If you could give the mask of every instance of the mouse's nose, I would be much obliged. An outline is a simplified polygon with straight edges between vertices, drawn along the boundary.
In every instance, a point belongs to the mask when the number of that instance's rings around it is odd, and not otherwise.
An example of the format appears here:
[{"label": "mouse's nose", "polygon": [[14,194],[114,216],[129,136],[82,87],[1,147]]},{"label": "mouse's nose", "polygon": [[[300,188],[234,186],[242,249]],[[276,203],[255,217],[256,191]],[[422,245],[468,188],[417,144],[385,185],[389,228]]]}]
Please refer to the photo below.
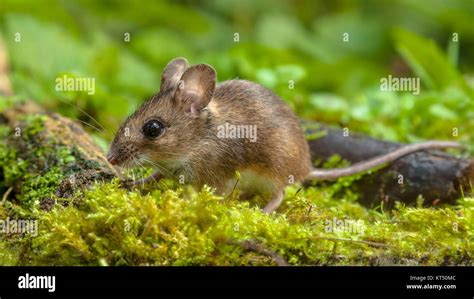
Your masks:
[{"label": "mouse's nose", "polygon": [[117,153],[113,152],[109,152],[107,156],[107,159],[109,163],[113,165],[117,165],[119,161],[119,159]]}]

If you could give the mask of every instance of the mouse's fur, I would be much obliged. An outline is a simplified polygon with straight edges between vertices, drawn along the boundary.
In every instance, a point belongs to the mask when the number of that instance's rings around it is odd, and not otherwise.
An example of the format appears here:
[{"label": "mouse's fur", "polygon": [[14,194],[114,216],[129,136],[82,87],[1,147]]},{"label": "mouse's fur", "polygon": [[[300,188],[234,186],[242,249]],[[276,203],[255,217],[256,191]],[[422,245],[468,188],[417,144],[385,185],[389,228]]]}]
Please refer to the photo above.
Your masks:
[{"label": "mouse's fur", "polygon": [[[331,170],[312,170],[308,144],[297,118],[290,108],[273,92],[258,84],[243,80],[226,81],[216,86],[216,73],[211,66],[202,64],[189,67],[185,59],[179,58],[170,62],[164,70],[159,93],[146,102],[124,122],[116,134],[108,156],[109,161],[114,164],[125,164],[134,161],[149,163],[158,168],[163,176],[177,178],[182,182],[192,184],[199,188],[206,184],[216,188],[218,192],[224,193],[236,183],[236,170],[242,174],[239,185],[244,191],[257,192],[273,198],[263,211],[271,212],[279,206],[283,198],[283,189],[289,184],[310,178],[321,179],[331,179],[360,172],[381,164],[389,162],[406,154],[426,147],[419,147],[390,156],[390,160],[379,159],[375,165],[371,162],[341,171],[334,176]],[[227,124],[235,126],[256,126],[256,143],[248,138],[224,138],[218,135],[219,127]],[[165,125],[164,133],[155,139],[146,139],[141,131],[144,124],[151,119],[158,119]]]},{"label": "mouse's fur", "polygon": [[[308,145],[298,120],[289,107],[271,91],[258,84],[242,80],[234,80],[223,82],[214,91],[215,74],[212,68],[206,65],[193,66],[193,80],[202,80],[198,85],[210,94],[209,104],[203,107],[196,107],[200,111],[191,113],[189,102],[183,103],[178,99],[181,91],[178,80],[171,82],[164,76],[162,82],[163,87],[158,94],[144,104],[124,122],[118,131],[112,144],[109,156],[119,157],[114,164],[121,164],[134,158],[139,160],[143,158],[150,160],[167,176],[182,177],[185,182],[200,187],[206,184],[216,188],[220,192],[225,192],[235,179],[237,170],[243,174],[242,180],[246,180],[246,176],[261,183],[266,181],[268,186],[261,186],[269,195],[282,190],[288,183],[302,181],[310,172],[310,158]],[[218,126],[226,124],[237,126],[256,126],[256,143],[246,138],[222,138],[218,136]],[[165,132],[155,140],[149,140],[143,137],[140,131],[144,123],[151,118],[158,118],[166,127]],[[173,61],[168,65],[167,70],[174,69],[177,62]],[[241,185],[253,185],[244,181]],[[260,175],[260,180],[254,177]],[[178,73],[184,69],[179,68]]]}]

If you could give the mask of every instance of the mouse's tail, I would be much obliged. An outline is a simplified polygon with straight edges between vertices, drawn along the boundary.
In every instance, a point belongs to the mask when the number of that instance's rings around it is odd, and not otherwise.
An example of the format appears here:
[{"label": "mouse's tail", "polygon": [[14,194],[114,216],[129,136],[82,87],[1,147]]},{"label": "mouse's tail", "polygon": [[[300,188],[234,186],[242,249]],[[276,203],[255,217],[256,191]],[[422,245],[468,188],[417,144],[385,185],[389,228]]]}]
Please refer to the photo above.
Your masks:
[{"label": "mouse's tail", "polygon": [[455,148],[460,148],[464,147],[460,143],[445,141],[429,141],[421,143],[407,145],[386,154],[364,161],[356,163],[348,167],[332,169],[313,169],[308,176],[306,180],[333,180],[338,178],[352,175],[366,171],[381,165],[390,163],[402,157],[415,152],[423,150],[432,149]]}]

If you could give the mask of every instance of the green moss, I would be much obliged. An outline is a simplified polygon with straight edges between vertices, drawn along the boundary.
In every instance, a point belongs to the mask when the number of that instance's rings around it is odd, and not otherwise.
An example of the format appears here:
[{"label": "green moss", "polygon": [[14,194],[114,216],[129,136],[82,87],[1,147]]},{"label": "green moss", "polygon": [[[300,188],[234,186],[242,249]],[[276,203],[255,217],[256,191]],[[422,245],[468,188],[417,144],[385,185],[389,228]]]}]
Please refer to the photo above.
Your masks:
[{"label": "green moss", "polygon": [[26,165],[24,160],[20,158],[17,158],[17,154],[15,149],[6,147],[7,145],[0,143],[0,168],[3,178],[0,182],[0,186],[5,187],[9,187],[25,173]]},{"label": "green moss", "polygon": [[23,116],[21,120],[26,124],[21,135],[25,140],[29,140],[34,137],[45,129],[44,122],[46,118],[46,116],[39,114],[30,114],[32,115],[27,115]]},{"label": "green moss", "polygon": [[60,168],[58,167],[53,167],[47,172],[41,175],[35,174],[28,174],[23,177],[24,181],[21,186],[20,199],[21,203],[24,207],[35,208],[39,207],[41,200],[53,197],[55,192],[59,186],[64,176]]},{"label": "green moss", "polygon": [[[0,145],[1,149],[0,154],[0,169],[2,169],[4,175],[4,179],[3,183],[4,187],[13,186],[17,181],[21,180],[20,192],[17,198],[22,206],[29,209],[38,208],[40,200],[53,196],[63,177],[60,166],[64,165],[70,154],[66,148],[61,148],[56,151],[45,147],[39,147],[34,149],[33,153],[30,157],[24,156],[17,152],[16,147],[6,143],[6,137],[13,133],[9,131],[4,136],[3,142]],[[45,116],[41,115],[29,115],[21,119],[22,125],[19,136],[24,140],[33,140],[45,129],[44,124]],[[46,172],[42,171],[38,172],[35,166],[39,163],[45,163],[49,165]],[[25,143],[29,146],[35,146],[29,143]],[[19,142],[14,137],[13,141]]]},{"label": "green moss", "polygon": [[[400,205],[390,214],[368,210],[345,198],[340,202],[328,200],[324,193],[328,190],[310,188],[295,195],[297,189],[289,186],[286,199],[280,213],[272,215],[263,214],[257,207],[235,198],[224,198],[216,196],[207,187],[197,194],[190,188],[166,189],[164,182],[156,185],[157,190],[147,194],[121,189],[116,181],[106,184],[98,184],[83,194],[84,198],[81,205],[65,207],[57,204],[50,212],[36,210],[35,215],[39,222],[39,235],[35,238],[30,237],[31,242],[15,243],[16,250],[20,249],[21,255],[12,252],[13,248],[0,243],[5,252],[0,257],[0,264],[70,265],[270,265],[274,262],[268,257],[244,250],[234,243],[247,240],[256,240],[284,257],[290,264],[339,265],[364,265],[411,264],[433,265],[446,264],[472,264],[473,214],[474,198],[461,199],[459,206],[439,209],[409,208]],[[365,232],[361,235],[345,231],[326,231],[326,222],[335,219],[354,219],[364,221]],[[357,241],[381,243],[373,245]]]}]

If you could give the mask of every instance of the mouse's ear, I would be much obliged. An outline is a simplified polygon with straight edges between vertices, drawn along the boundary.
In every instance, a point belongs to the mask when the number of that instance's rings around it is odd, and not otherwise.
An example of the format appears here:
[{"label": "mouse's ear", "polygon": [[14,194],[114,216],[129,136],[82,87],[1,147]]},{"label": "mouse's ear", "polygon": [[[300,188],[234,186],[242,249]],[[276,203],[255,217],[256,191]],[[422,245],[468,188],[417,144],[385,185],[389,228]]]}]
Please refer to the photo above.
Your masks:
[{"label": "mouse's ear", "polygon": [[167,64],[163,72],[161,81],[161,85],[160,89],[163,91],[169,89],[174,89],[177,85],[181,77],[188,67],[188,61],[184,58],[175,58]]},{"label": "mouse's ear", "polygon": [[175,101],[187,112],[195,113],[200,111],[208,105],[213,95],[216,83],[216,72],[210,65],[204,64],[200,64],[191,67],[186,70],[182,76],[175,95]]}]

